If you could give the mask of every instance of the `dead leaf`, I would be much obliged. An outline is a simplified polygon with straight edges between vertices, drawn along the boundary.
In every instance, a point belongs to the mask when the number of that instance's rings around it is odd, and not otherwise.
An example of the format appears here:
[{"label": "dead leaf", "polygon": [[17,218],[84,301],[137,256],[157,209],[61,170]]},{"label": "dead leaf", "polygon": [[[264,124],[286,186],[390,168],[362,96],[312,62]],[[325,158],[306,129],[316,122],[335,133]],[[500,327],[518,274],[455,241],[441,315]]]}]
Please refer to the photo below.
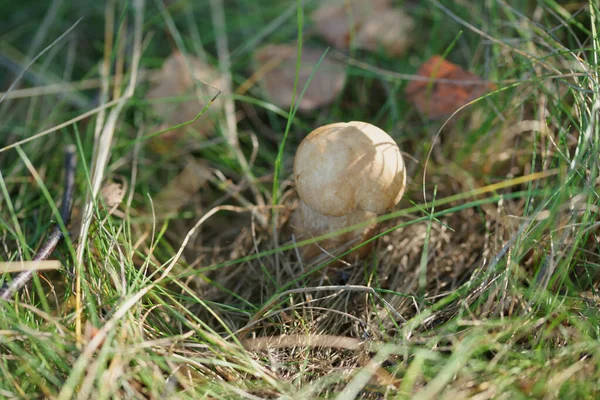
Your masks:
[{"label": "dead leaf", "polygon": [[[151,105],[153,112],[161,121],[160,125],[152,128],[153,131],[163,130],[169,127],[193,120],[218,92],[216,88],[224,87],[221,77],[215,69],[197,57],[185,56],[177,51],[170,55],[165,61],[152,88],[147,94],[146,98],[152,100]],[[211,131],[215,123],[215,117],[220,110],[219,104],[216,102],[196,121],[184,127],[175,129],[157,137],[152,144],[160,149],[160,142],[168,141],[173,142],[183,138],[187,131],[192,129],[204,135]]]},{"label": "dead leaf", "polygon": [[125,195],[125,191],[122,184],[114,181],[111,181],[104,184],[101,190],[101,195],[103,199],[107,209],[113,209],[113,207],[117,207],[122,201]]},{"label": "dead leaf", "polygon": [[[411,81],[406,90],[407,99],[423,114],[430,119],[437,119],[447,117],[464,105],[473,100],[494,89],[495,85],[488,82],[437,55],[431,58],[422,65],[417,72],[417,76],[436,79],[432,81],[418,80]],[[449,79],[453,82],[445,82]]]},{"label": "dead leaf", "polygon": [[387,52],[394,56],[400,56],[406,51],[412,42],[411,33],[414,27],[414,21],[400,9],[391,8],[391,0],[331,0],[324,2],[312,15],[317,32],[330,44],[338,48],[347,49],[353,46],[357,48],[373,51],[383,48]]},{"label": "dead leaf", "polygon": [[190,200],[207,181],[211,175],[210,170],[203,164],[193,159],[191,159],[179,175],[170,181],[154,198],[154,206],[155,212],[159,215],[176,213]]},{"label": "dead leaf", "polygon": [[[299,104],[299,110],[306,112],[332,103],[344,87],[346,76],[345,68],[343,64],[328,57],[324,58],[320,65],[316,66],[325,51],[314,48],[303,48],[296,95],[299,96],[315,67],[317,69],[306,91]],[[297,49],[296,45],[267,45],[256,52],[254,56],[256,64],[257,74],[262,68],[263,72],[262,85],[271,101],[279,107],[288,108],[291,104],[295,77],[296,73]]]},{"label": "dead leaf", "polygon": [[329,1],[323,1],[320,6],[312,15],[316,30],[330,44],[338,48],[346,49],[350,47],[351,36],[356,35],[361,27],[370,17],[378,12],[387,10],[390,6],[391,0],[331,0]]},{"label": "dead leaf", "polygon": [[411,33],[414,28],[414,20],[401,10],[397,9],[388,9],[390,10],[381,11],[371,15],[360,28],[356,36],[355,47],[374,51],[381,47],[389,54],[395,56],[399,56],[405,53],[412,43],[412,37]]}]

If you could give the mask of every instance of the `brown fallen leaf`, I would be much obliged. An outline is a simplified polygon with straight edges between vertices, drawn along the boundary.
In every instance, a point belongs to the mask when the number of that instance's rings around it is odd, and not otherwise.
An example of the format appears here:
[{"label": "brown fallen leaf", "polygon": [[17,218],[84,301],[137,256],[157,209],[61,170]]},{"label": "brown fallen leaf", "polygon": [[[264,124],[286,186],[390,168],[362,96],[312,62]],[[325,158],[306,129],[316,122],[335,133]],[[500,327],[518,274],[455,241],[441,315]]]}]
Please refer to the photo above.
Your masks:
[{"label": "brown fallen leaf", "polygon": [[316,30],[330,44],[338,48],[346,49],[350,47],[351,36],[357,34],[361,26],[373,15],[380,11],[386,11],[390,6],[391,0],[330,0],[328,1],[323,1],[320,6],[312,15]]},{"label": "brown fallen leaf", "polygon": [[[296,95],[299,96],[315,67],[317,69],[306,91],[299,104],[299,110],[306,112],[332,103],[343,88],[346,80],[346,72],[343,64],[328,57],[324,58],[320,65],[316,66],[325,50],[313,48],[303,48]],[[263,74],[262,85],[270,100],[279,107],[288,108],[292,103],[293,90],[296,73],[297,51],[296,45],[267,45],[257,51],[254,55],[257,73],[262,70]]]},{"label": "brown fallen leaf", "polygon": [[125,194],[125,190],[122,184],[117,182],[111,181],[107,181],[103,186],[100,193],[103,199],[104,203],[108,209],[112,209],[113,207],[117,207],[121,203],[123,199]]},{"label": "brown fallen leaf", "polygon": [[[496,89],[494,85],[463,69],[459,66],[444,59],[436,54],[423,64],[416,73],[419,77],[433,78],[433,81],[417,80],[411,81],[406,89],[407,99],[426,117],[432,119],[444,118],[449,116],[465,104],[483,95],[489,90]],[[449,79],[453,82],[445,82]]]},{"label": "brown fallen leaf", "polygon": [[399,56],[405,53],[412,43],[412,37],[411,33],[414,28],[414,20],[401,10],[397,9],[388,9],[371,15],[359,29],[355,39],[355,47],[373,51],[377,50],[381,47],[389,54],[395,56]]},{"label": "brown fallen leaf", "polygon": [[412,43],[411,33],[414,27],[414,20],[401,10],[391,7],[391,0],[331,0],[324,2],[312,15],[317,32],[324,37],[327,42],[336,47],[346,49],[352,47],[374,51],[381,48],[393,56],[401,56]]},{"label": "brown fallen leaf", "polygon": [[124,196],[127,191],[127,183],[124,179],[122,184],[111,180],[104,183],[101,189],[100,194],[102,198],[102,204],[106,211],[108,215],[114,215],[120,218],[124,218],[125,214],[118,209],[123,200]]},{"label": "brown fallen leaf", "polygon": [[211,176],[211,172],[207,166],[200,162],[194,159],[190,159],[184,169],[163,188],[155,197],[153,203],[155,213],[162,217],[176,213],[203,187]]},{"label": "brown fallen leaf", "polygon": [[[176,50],[165,61],[153,86],[147,94],[145,98],[152,100],[151,105],[153,112],[161,121],[160,125],[153,127],[152,131],[162,130],[172,126],[193,120],[218,92],[216,88],[224,87],[222,78],[215,69],[197,57],[185,56]],[[180,128],[174,129],[154,139],[152,145],[159,151],[166,143],[166,147],[170,147],[169,143],[182,139],[187,132],[192,129],[204,135],[211,131],[215,123],[215,116],[221,110],[217,101],[199,118],[195,122]]]}]

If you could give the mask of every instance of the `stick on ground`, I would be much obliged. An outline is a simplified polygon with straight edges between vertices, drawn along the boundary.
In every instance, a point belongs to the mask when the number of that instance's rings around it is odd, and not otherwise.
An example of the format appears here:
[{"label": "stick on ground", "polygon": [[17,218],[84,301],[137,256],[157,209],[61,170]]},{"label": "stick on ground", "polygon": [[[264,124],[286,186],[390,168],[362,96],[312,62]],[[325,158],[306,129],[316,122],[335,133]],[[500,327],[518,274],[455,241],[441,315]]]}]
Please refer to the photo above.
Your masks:
[{"label": "stick on ground", "polygon": [[[60,213],[63,223],[65,227],[69,224],[73,201],[76,162],[75,151],[75,146],[70,145],[65,148],[65,185]],[[44,261],[50,256],[63,236],[63,232],[58,222],[53,228],[47,240],[31,260],[34,261]],[[34,270],[27,270],[18,274],[11,282],[0,289],[0,298],[6,300],[10,298],[31,280],[36,271]]]}]

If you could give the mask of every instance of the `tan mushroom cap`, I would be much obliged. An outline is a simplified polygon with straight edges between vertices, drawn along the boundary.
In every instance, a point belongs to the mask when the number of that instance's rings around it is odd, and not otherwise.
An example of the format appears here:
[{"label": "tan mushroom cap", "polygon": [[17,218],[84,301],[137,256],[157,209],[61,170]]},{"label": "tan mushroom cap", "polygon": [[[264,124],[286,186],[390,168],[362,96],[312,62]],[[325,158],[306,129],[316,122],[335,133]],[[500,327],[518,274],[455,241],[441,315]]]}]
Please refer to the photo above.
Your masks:
[{"label": "tan mushroom cap", "polygon": [[400,201],[406,185],[406,175],[405,166],[398,146],[389,135],[377,127],[368,123],[354,121],[346,123],[336,123],[323,126],[310,133],[301,143],[297,151],[294,162],[294,176],[298,193],[302,201],[320,214],[337,217],[346,215],[358,210],[366,211],[378,214],[388,211]]}]

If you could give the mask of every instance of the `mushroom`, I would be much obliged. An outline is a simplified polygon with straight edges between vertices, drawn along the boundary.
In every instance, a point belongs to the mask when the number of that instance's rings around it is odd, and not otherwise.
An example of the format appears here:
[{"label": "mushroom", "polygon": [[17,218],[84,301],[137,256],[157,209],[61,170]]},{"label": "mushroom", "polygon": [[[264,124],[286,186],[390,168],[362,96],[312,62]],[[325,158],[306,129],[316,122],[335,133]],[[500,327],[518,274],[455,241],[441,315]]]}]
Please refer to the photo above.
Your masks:
[{"label": "mushroom", "polygon": [[[378,127],[365,122],[330,123],[313,131],[299,145],[294,162],[294,178],[300,202],[299,206],[292,216],[291,223],[297,239],[305,239],[339,231],[358,223],[372,219],[379,214],[389,211],[399,202],[404,192],[406,181],[405,165],[398,146],[390,136]],[[345,248],[356,239],[366,240],[373,232],[375,226],[371,223],[367,228],[349,231],[323,241],[318,244],[329,252]],[[319,251],[318,247],[309,247],[305,252],[306,257],[311,258]]]}]

